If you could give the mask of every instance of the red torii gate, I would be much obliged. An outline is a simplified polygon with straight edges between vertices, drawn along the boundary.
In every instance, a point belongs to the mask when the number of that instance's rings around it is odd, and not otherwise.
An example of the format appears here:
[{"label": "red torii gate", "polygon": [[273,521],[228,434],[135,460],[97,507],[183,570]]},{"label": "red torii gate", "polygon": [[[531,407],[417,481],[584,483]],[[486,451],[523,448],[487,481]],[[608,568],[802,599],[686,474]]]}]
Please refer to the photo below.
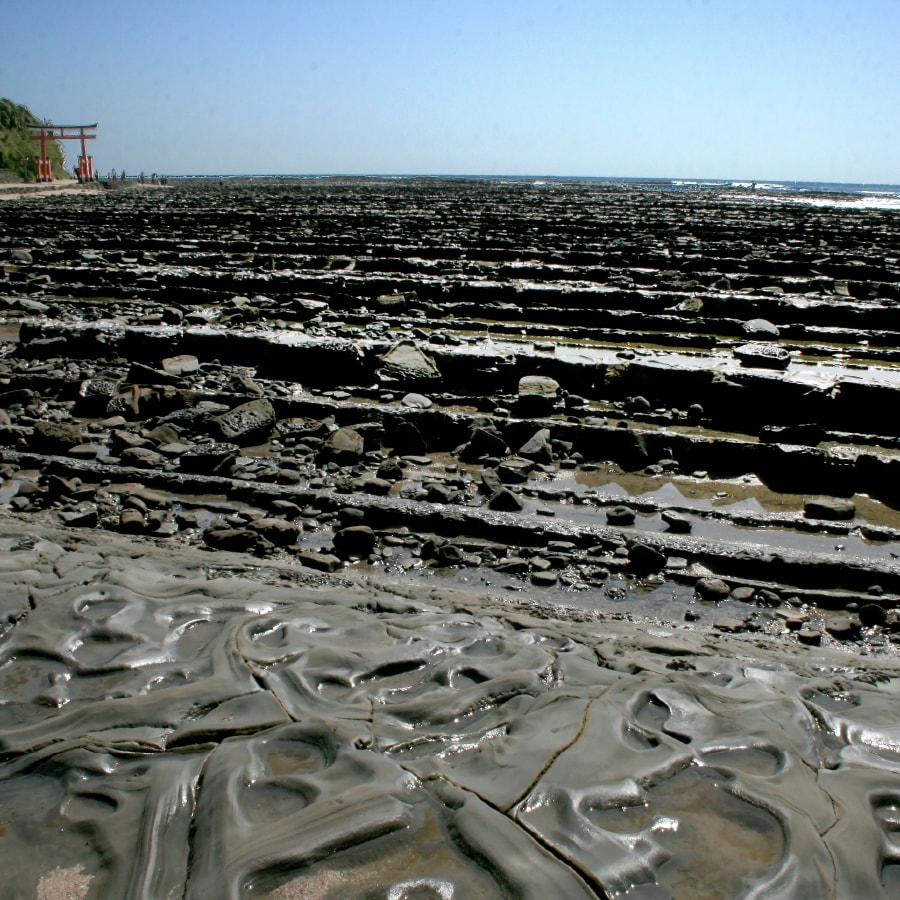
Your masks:
[{"label": "red torii gate", "polygon": [[[94,177],[93,157],[87,154],[85,141],[96,139],[96,134],[86,133],[97,128],[99,124],[90,125],[28,125],[28,129],[36,133],[31,134],[32,139],[41,141],[41,155],[36,161],[36,181],[41,182],[48,182],[52,181],[51,170],[51,163],[47,153],[47,140],[81,140],[81,153],[76,171],[79,181],[91,181]],[[79,133],[68,133],[76,130]]]}]

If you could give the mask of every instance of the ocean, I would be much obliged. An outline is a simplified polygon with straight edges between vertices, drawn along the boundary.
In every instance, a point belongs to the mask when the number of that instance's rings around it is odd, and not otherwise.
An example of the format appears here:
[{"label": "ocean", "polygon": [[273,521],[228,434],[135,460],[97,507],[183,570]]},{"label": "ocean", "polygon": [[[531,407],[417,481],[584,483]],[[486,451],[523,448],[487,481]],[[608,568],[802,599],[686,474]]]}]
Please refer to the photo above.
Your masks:
[{"label": "ocean", "polygon": [[188,180],[283,180],[316,181],[331,179],[388,180],[395,181],[432,179],[439,180],[480,181],[537,187],[548,187],[577,183],[594,183],[667,192],[724,192],[734,197],[759,198],[833,207],[860,208],[900,209],[900,185],[830,182],[664,178],[514,175],[408,175],[288,174],[246,174],[199,175],[194,174],[170,175],[169,179]]}]

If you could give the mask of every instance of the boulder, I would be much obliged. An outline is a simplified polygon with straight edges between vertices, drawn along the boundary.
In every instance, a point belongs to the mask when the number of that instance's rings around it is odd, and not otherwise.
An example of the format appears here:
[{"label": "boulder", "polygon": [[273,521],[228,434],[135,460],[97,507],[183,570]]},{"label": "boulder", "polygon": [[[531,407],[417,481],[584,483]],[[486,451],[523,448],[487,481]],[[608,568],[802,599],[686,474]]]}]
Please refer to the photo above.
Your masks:
[{"label": "boulder", "polygon": [[441,374],[432,358],[428,356],[413,341],[403,341],[395,346],[382,357],[378,375],[383,380],[414,384],[435,384],[441,381]]},{"label": "boulder", "polygon": [[375,547],[376,539],[375,533],[370,527],[362,525],[345,527],[334,534],[333,541],[335,552],[340,559],[347,559],[351,557],[367,557]]},{"label": "boulder", "polygon": [[724,580],[713,577],[706,577],[698,579],[695,585],[695,591],[702,599],[711,601],[727,599],[731,592],[731,588]]},{"label": "boulder", "polygon": [[324,458],[335,462],[341,465],[351,465],[359,460],[364,452],[364,438],[352,425],[338,429],[329,435],[322,448],[321,454]]},{"label": "boulder", "polygon": [[560,384],[551,377],[539,375],[529,375],[521,378],[518,387],[518,397],[513,409],[514,413],[519,416],[537,416],[549,414],[559,397]]},{"label": "boulder", "polygon": [[549,429],[540,429],[519,449],[518,455],[538,463],[548,463],[552,461],[553,455]]},{"label": "boulder", "polygon": [[234,442],[244,446],[267,439],[276,423],[276,416],[274,408],[269,400],[263,398],[247,402],[211,420],[218,428],[224,440]]}]

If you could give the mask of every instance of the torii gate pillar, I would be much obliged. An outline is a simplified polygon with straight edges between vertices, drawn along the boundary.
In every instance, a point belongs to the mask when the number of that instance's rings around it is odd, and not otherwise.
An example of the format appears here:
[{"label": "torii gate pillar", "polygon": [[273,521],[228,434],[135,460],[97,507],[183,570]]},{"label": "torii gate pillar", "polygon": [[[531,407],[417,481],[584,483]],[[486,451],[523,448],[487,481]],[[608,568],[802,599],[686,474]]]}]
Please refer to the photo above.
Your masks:
[{"label": "torii gate pillar", "polygon": [[38,182],[48,182],[52,181],[51,164],[47,151],[47,140],[81,140],[81,153],[76,171],[79,182],[90,181],[94,178],[93,158],[87,154],[86,141],[96,139],[96,134],[88,133],[99,127],[96,123],[92,125],[28,125],[28,129],[35,133],[30,134],[32,139],[41,141],[41,151],[40,156],[36,161],[36,176]]}]

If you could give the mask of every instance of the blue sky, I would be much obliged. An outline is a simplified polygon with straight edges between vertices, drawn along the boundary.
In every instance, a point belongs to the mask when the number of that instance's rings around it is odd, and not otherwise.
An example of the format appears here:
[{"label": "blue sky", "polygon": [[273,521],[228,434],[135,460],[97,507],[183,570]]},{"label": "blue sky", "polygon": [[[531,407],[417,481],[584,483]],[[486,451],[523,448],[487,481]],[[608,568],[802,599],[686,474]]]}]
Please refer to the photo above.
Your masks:
[{"label": "blue sky", "polygon": [[92,149],[99,169],[176,173],[370,173],[519,174],[803,180],[900,183],[900,0],[452,0],[293,0],[109,2],[102,0],[7,2],[0,20],[0,93],[56,123],[101,123]]}]

